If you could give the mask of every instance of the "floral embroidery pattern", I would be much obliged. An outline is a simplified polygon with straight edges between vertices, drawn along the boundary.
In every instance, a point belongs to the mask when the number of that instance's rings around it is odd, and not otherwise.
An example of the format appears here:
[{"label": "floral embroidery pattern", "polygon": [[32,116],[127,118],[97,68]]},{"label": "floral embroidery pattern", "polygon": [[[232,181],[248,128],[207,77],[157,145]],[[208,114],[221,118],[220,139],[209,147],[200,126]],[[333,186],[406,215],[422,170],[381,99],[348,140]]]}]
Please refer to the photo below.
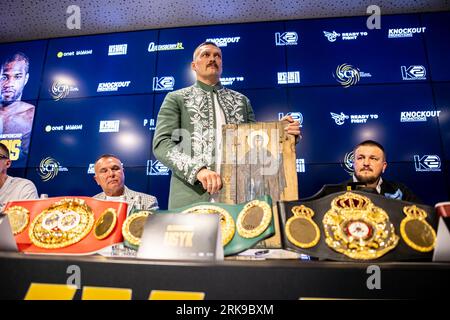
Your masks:
[{"label": "floral embroidery pattern", "polygon": [[[215,146],[215,134],[214,111],[212,93],[195,86],[192,86],[178,91],[182,97],[184,104],[189,114],[190,124],[193,128],[191,136],[192,157],[187,154],[182,152],[175,147],[167,152],[167,158],[174,164],[177,169],[181,171],[190,183],[193,183],[198,169],[204,166],[209,167],[212,163],[214,158],[213,153]],[[225,88],[219,90],[217,96],[219,102],[222,107],[227,123],[232,124],[236,124],[244,122],[244,116],[242,112],[242,107],[245,106],[244,96],[237,92]]]}]

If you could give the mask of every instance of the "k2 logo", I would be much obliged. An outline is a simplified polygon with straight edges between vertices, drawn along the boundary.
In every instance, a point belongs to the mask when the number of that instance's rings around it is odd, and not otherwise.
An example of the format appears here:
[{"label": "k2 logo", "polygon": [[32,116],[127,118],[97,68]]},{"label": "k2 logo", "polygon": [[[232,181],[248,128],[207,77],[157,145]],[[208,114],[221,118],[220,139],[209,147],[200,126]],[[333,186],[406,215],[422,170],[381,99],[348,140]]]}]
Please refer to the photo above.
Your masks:
[{"label": "k2 logo", "polygon": [[147,165],[147,175],[153,175],[151,176],[162,175],[169,175],[169,168],[165,166],[158,160],[154,161],[150,160],[148,160]]},{"label": "k2 logo", "polygon": [[160,91],[173,90],[175,84],[175,80],[174,77],[168,76],[164,77],[159,77],[161,78],[155,77],[153,79],[153,90],[156,91]]},{"label": "k2 logo", "polygon": [[401,68],[402,76],[403,80],[426,80],[426,70],[424,66],[420,65],[414,65],[407,68],[405,67],[407,66],[401,66]]},{"label": "k2 logo", "polygon": [[421,157],[418,155],[414,155],[414,159],[416,171],[422,172],[435,171],[441,171],[441,161],[438,155],[425,155]]},{"label": "k2 logo", "polygon": [[285,32],[283,33],[275,33],[275,38],[276,46],[295,45],[297,45],[298,39],[298,34],[295,32]]}]

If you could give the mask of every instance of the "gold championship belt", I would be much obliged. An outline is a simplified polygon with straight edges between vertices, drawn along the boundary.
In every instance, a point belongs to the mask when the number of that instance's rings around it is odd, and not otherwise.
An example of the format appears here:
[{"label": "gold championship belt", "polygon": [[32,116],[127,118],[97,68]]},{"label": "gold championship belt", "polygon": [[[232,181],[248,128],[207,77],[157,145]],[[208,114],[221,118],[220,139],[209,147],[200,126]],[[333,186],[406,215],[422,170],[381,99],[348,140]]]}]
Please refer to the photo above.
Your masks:
[{"label": "gold championship belt", "polygon": [[199,205],[185,210],[181,213],[211,214],[218,213],[220,216],[220,220],[222,240],[222,245],[224,246],[228,244],[232,239],[235,233],[235,227],[234,220],[230,213],[226,210],[218,206],[212,205]]},{"label": "gold championship belt", "polygon": [[433,250],[435,246],[436,238],[436,232],[426,220],[427,215],[426,211],[414,205],[410,206],[404,206],[403,211],[406,216],[402,221],[400,225],[400,232],[403,239],[409,247],[417,251],[422,252],[428,252]]},{"label": "gold championship belt", "polygon": [[350,192],[348,192],[333,199],[331,207],[324,216],[323,223],[326,244],[332,249],[353,259],[369,260],[379,258],[397,246],[399,238],[395,233],[393,224],[390,222],[388,214],[382,209],[374,205],[368,197]]},{"label": "gold championship belt", "polygon": [[129,242],[132,246],[139,246],[143,232],[146,221],[148,217],[153,212],[147,211],[139,211],[128,216],[124,222],[122,228],[122,234],[125,240]]},{"label": "gold championship belt", "polygon": [[29,223],[29,213],[30,213],[26,208],[19,206],[13,206],[8,208],[5,212],[8,215],[12,230],[14,235],[16,235],[24,231],[28,225]]},{"label": "gold championship belt", "polygon": [[310,248],[316,246],[320,239],[320,230],[316,223],[311,219],[314,215],[314,211],[310,208],[303,205],[298,206],[294,206],[291,210],[294,215],[287,220],[285,228],[286,235],[289,241],[299,248]]},{"label": "gold championship belt", "polygon": [[113,231],[117,223],[117,215],[116,210],[112,208],[107,208],[97,220],[95,223],[94,230],[94,235],[97,239],[101,240],[107,238]]},{"label": "gold championship belt", "polygon": [[47,209],[38,215],[33,221],[29,229],[29,236],[33,244],[39,247],[48,249],[63,248],[81,241],[91,230],[94,224],[94,215],[90,207],[86,204],[84,200],[78,199],[73,199],[67,198],[54,203]]},{"label": "gold championship belt", "polygon": [[244,238],[254,238],[262,234],[267,228],[270,224],[272,220],[272,212],[271,208],[268,203],[263,201],[257,200],[253,200],[245,205],[241,212],[239,213],[236,224],[237,230],[240,236]]}]

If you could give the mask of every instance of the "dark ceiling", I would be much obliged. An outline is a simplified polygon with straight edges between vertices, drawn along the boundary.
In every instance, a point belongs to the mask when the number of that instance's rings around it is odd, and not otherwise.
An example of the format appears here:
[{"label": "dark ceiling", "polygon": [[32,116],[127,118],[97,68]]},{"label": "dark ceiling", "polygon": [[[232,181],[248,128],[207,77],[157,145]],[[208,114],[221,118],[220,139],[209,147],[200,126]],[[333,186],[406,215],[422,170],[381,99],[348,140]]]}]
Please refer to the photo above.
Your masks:
[{"label": "dark ceiling", "polygon": [[[5,42],[113,32],[173,27],[245,22],[284,20],[321,17],[331,17],[365,15],[367,7],[372,4],[377,4],[381,9],[381,14],[405,13],[450,10],[450,0],[409,1],[405,0],[380,1],[364,1],[350,0],[346,1],[330,0],[281,1],[277,0],[212,0],[208,1],[198,0],[109,0],[99,1],[85,0],[39,1],[1,0],[0,9],[0,42]],[[77,5],[80,9],[81,29],[69,29],[65,24],[70,15],[65,13],[70,5]]]}]

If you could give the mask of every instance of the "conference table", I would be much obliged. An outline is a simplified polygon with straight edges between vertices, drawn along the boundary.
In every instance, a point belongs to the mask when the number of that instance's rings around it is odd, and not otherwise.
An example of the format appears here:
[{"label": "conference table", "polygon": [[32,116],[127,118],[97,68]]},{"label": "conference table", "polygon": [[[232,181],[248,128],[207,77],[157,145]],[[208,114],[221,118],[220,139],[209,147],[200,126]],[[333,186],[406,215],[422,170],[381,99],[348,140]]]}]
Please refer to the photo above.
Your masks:
[{"label": "conference table", "polygon": [[217,261],[213,262],[144,260],[127,257],[77,256],[35,255],[9,252],[0,252],[0,299],[24,299],[31,284],[56,284],[65,285],[71,278],[73,270],[78,270],[79,281],[74,300],[82,299],[82,287],[118,288],[131,289],[131,299],[144,300],[149,299],[151,291],[161,291],[193,292],[204,293],[204,300],[248,300],[291,300],[315,298],[338,299],[410,299],[439,297],[440,293],[448,289],[450,281],[450,263],[432,262],[373,262],[368,263],[321,261],[305,261],[297,259],[233,260]]}]

